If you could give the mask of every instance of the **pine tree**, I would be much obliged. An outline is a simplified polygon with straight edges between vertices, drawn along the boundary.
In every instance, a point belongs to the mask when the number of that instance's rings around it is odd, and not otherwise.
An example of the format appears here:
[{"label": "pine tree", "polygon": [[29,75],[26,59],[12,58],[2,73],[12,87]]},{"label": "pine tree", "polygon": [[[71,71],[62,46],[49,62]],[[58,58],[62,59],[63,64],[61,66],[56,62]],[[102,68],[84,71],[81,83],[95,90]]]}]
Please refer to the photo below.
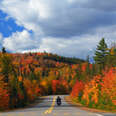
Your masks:
[{"label": "pine tree", "polygon": [[6,53],[6,50],[4,46],[2,49],[2,53]]},{"label": "pine tree", "polygon": [[99,65],[101,70],[105,68],[106,57],[108,54],[107,50],[108,50],[106,42],[105,44],[105,39],[103,38],[102,37],[101,41],[100,41],[98,46],[97,47],[96,51],[95,52],[95,56],[94,57],[95,63]]}]

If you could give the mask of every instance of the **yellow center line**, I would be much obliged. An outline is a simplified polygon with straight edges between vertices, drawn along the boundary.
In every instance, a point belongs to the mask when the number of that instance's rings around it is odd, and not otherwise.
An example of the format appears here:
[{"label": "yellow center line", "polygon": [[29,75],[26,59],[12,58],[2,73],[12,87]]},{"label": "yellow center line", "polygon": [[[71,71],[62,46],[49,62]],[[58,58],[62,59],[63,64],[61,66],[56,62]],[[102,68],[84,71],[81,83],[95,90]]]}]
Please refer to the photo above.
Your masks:
[{"label": "yellow center line", "polygon": [[53,100],[52,104],[50,108],[43,113],[45,114],[50,114],[52,111],[55,105],[56,97],[56,95],[53,99]]}]

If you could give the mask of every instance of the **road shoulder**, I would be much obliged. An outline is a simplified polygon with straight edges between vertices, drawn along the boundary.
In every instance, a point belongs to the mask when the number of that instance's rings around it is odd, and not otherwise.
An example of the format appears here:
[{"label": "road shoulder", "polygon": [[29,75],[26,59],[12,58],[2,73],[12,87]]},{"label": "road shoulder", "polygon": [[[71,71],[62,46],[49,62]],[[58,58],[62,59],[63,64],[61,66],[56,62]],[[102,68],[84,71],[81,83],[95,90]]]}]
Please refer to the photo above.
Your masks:
[{"label": "road shoulder", "polygon": [[71,97],[69,96],[67,96],[63,99],[65,99],[65,101],[75,107],[77,107],[83,110],[95,113],[109,113],[116,114],[116,112],[111,112],[97,109],[91,108],[86,107],[79,103],[73,101]]},{"label": "road shoulder", "polygon": [[6,112],[10,112],[23,110],[29,108],[31,108],[43,102],[43,100],[48,96],[42,96],[37,98],[32,102],[27,104],[26,106],[17,108],[10,109],[2,111],[0,111],[0,113]]}]

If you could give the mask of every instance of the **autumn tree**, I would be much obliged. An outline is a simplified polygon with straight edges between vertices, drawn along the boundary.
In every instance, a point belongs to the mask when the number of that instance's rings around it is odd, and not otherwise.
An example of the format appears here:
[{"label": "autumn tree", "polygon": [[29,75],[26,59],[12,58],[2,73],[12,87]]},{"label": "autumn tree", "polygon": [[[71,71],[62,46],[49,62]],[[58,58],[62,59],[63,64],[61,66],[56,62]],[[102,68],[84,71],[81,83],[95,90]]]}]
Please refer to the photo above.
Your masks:
[{"label": "autumn tree", "polygon": [[9,102],[10,108],[17,108],[18,106],[19,101],[18,92],[18,82],[17,77],[14,73],[14,75],[11,75],[10,78],[10,98]]},{"label": "autumn tree", "polygon": [[6,54],[2,54],[0,58],[1,66],[1,74],[4,75],[4,82],[7,83],[8,83],[8,77],[9,75],[12,71],[12,60],[10,55]]},{"label": "autumn tree", "polygon": [[6,90],[9,96],[9,101],[8,105],[10,108],[11,103],[10,105],[11,97],[11,93],[12,93],[10,85],[11,85],[9,79],[10,81],[10,77],[12,74],[12,68],[13,70],[12,62],[12,58],[9,54],[5,53],[7,54],[2,53],[0,57],[0,69],[1,67],[0,73],[3,78],[4,86],[3,90],[4,88],[5,92]]},{"label": "autumn tree", "polygon": [[86,69],[86,74],[89,75],[90,73],[90,64],[89,60],[89,56],[88,54],[86,61],[87,62]]},{"label": "autumn tree", "polygon": [[24,83],[21,76],[18,77],[19,79],[18,87],[19,91],[19,96],[20,100],[18,104],[19,106],[24,107],[26,105],[27,99],[27,95],[26,90],[24,86]]},{"label": "autumn tree", "polygon": [[106,61],[108,68],[109,66],[109,68],[113,66],[114,67],[116,67],[116,43],[112,43],[111,47],[109,49],[109,53],[107,57],[107,63]]}]

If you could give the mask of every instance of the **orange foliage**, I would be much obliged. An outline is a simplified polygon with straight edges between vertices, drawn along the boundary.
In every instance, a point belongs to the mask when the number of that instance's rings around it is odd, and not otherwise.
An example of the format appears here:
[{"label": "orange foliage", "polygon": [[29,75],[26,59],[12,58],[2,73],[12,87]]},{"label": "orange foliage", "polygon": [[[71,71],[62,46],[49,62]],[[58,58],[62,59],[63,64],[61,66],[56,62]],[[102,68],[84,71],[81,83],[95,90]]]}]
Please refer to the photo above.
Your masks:
[{"label": "orange foliage", "polygon": [[29,81],[31,80],[25,79],[24,82],[24,87],[26,88],[27,96],[29,101],[33,101],[36,97],[40,95],[40,89],[36,80],[33,80],[33,82]]},{"label": "orange foliage", "polygon": [[85,83],[85,87],[83,91],[83,95],[82,99],[86,100],[88,105],[90,101],[89,96],[91,96],[91,101],[94,101],[96,104],[98,101],[98,97],[99,93],[98,95],[99,91],[99,84],[101,77],[99,76],[95,76],[93,80],[92,80],[86,84]]},{"label": "orange foliage", "polygon": [[74,97],[78,97],[81,91],[82,92],[84,88],[84,83],[81,81],[79,81],[77,80],[73,88],[72,89],[71,96]]},{"label": "orange foliage", "polygon": [[87,64],[88,63],[83,63],[82,66],[82,71],[85,72]]},{"label": "orange foliage", "polygon": [[105,94],[107,94],[114,104],[116,104],[116,71],[115,73],[112,67],[109,71],[110,72],[104,73],[104,77],[102,83],[101,84],[102,86],[101,91],[102,95]]},{"label": "orange foliage", "polygon": [[47,86],[47,82],[43,80],[40,84],[41,86],[46,87]]},{"label": "orange foliage", "polygon": [[22,82],[23,79],[22,76],[19,76],[18,79],[19,82]]},{"label": "orange foliage", "polygon": [[54,94],[56,93],[57,89],[60,85],[60,81],[58,80],[52,80],[52,90]]},{"label": "orange foliage", "polygon": [[[104,70],[104,75],[103,77],[99,76],[95,76],[90,82],[86,83],[84,88],[83,93],[82,99],[87,101],[87,105],[88,103],[89,105],[90,101],[95,101],[93,102],[97,104],[99,100],[99,96],[100,94],[102,98],[104,95],[111,100],[114,105],[116,105],[116,71],[115,73],[112,67],[108,72],[105,72]],[[91,95],[91,100],[90,98]]]}]

